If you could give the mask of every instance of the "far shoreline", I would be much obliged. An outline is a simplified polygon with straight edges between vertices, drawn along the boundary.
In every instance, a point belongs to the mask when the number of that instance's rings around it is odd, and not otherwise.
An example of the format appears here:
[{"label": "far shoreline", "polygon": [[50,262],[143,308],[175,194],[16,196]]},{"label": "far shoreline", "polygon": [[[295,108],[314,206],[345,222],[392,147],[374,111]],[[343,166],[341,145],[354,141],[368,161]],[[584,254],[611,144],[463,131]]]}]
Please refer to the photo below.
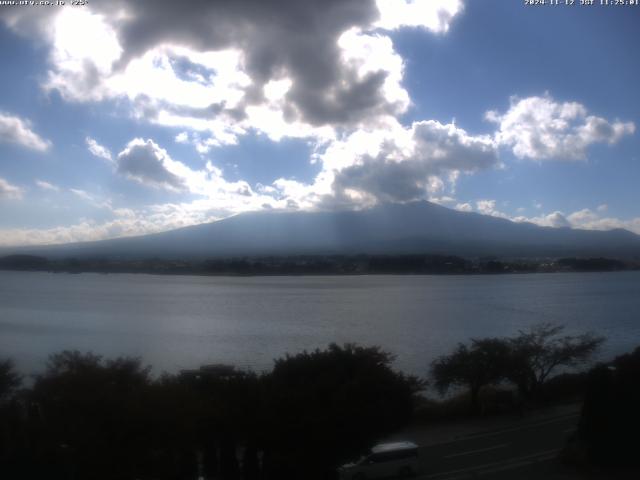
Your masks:
[{"label": "far shoreline", "polygon": [[0,271],[21,271],[76,274],[84,273],[105,274],[131,274],[228,277],[321,276],[407,275],[468,276],[549,273],[593,273],[631,271],[640,271],[640,265],[637,261],[613,259],[600,257],[593,258],[523,259],[501,259],[494,257],[470,259],[449,255],[360,255],[310,255],[218,258],[210,259],[189,259],[177,260],[153,258],[145,259],[133,259],[75,258],[53,259],[29,255],[12,255],[0,258]]}]

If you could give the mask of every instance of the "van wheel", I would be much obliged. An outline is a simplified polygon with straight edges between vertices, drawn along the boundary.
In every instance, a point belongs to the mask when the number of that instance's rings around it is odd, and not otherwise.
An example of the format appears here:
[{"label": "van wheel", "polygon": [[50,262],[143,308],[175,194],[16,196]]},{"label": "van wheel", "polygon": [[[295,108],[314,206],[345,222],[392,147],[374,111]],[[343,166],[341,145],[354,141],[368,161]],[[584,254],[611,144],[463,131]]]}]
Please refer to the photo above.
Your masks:
[{"label": "van wheel", "polygon": [[414,475],[414,473],[411,467],[402,467],[398,472],[398,477],[403,479],[408,478]]}]

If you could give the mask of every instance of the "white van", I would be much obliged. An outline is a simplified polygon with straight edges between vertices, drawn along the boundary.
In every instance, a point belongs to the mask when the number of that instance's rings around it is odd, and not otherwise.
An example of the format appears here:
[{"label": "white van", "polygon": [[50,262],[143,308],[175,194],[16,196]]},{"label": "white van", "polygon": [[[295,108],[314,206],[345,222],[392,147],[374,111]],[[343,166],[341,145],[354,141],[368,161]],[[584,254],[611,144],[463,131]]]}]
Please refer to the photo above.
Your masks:
[{"label": "white van", "polygon": [[339,470],[341,480],[365,480],[383,478],[406,478],[419,473],[418,446],[411,442],[395,442],[376,445],[371,449],[370,453],[358,461],[350,464],[343,465]]}]

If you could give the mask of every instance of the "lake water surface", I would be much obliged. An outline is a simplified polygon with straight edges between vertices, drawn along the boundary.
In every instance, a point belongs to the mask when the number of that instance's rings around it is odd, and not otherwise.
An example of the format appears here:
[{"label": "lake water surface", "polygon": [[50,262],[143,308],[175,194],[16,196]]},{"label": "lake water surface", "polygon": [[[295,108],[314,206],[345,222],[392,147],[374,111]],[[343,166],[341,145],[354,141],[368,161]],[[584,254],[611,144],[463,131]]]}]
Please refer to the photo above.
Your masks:
[{"label": "lake water surface", "polygon": [[0,357],[11,356],[24,373],[41,371],[49,354],[65,349],[89,350],[107,356],[127,355],[140,356],[157,370],[174,371],[207,363],[229,363],[258,370],[270,369],[275,357],[336,343],[355,342],[365,345],[378,345],[397,355],[396,366],[410,373],[424,375],[432,358],[447,352],[457,343],[473,337],[509,335],[540,321],[562,322],[571,334],[591,330],[609,338],[600,355],[604,359],[640,346],[640,272],[451,276],[356,276],[248,277],[160,276],[136,274],[56,274],[37,272],[0,272]]}]

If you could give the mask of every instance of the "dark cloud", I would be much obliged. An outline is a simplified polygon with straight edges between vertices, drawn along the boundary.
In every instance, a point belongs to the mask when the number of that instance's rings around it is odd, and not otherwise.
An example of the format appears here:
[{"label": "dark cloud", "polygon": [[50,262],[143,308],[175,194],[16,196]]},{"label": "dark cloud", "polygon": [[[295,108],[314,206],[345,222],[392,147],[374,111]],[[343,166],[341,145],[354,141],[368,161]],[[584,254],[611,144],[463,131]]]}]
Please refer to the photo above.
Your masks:
[{"label": "dark cloud", "polygon": [[[294,82],[287,98],[289,104],[285,107],[290,120],[297,119],[316,125],[337,124],[353,124],[372,114],[383,113],[397,113],[398,106],[387,102],[382,93],[382,87],[388,72],[379,71],[358,79],[353,70],[343,64],[337,41],[341,34],[355,26],[367,27],[376,20],[379,14],[374,0],[280,0],[275,1],[253,0],[195,0],[186,5],[174,1],[141,0],[134,2],[93,2],[91,8],[106,14],[108,18],[118,11],[127,11],[126,20],[112,21],[124,51],[116,66],[122,68],[132,59],[161,44],[168,43],[187,46],[200,51],[236,48],[244,53],[244,67],[253,81],[247,92],[245,103],[259,103],[262,99],[262,86],[271,80],[288,77]],[[179,75],[208,74],[185,60],[177,61]],[[213,110],[209,114],[214,116],[220,112]]]},{"label": "dark cloud", "polygon": [[357,164],[343,169],[336,173],[333,188],[336,198],[348,198],[347,191],[352,190],[368,194],[380,202],[405,202],[424,198],[428,196],[430,186],[433,182],[437,187],[441,182],[435,177],[454,171],[471,172],[492,167],[498,162],[495,146],[488,138],[470,136],[463,130],[457,128],[453,125],[443,125],[434,121],[416,122],[412,128],[414,146],[409,156],[392,141],[386,141],[377,157],[366,156]]},{"label": "dark cloud", "polygon": [[127,147],[117,156],[117,172],[140,183],[157,188],[164,188],[169,190],[180,191],[185,190],[185,185],[182,179],[168,170],[166,165],[167,157],[167,153],[151,140],[136,139],[129,143]]},{"label": "dark cloud", "polygon": [[497,162],[496,146],[490,138],[482,136],[469,136],[466,131],[451,124],[444,125],[436,121],[431,120],[413,123],[413,136],[416,143],[414,160],[429,165],[437,174],[442,170],[457,170],[469,172],[488,168],[494,166]]},{"label": "dark cloud", "polygon": [[427,192],[427,181],[430,174],[429,169],[425,169],[423,164],[407,161],[399,162],[387,161],[380,158],[366,160],[364,164],[346,168],[337,175],[333,185],[334,191],[337,197],[345,196],[345,191],[350,189],[365,192],[374,196],[379,202],[404,202],[424,198]]}]

